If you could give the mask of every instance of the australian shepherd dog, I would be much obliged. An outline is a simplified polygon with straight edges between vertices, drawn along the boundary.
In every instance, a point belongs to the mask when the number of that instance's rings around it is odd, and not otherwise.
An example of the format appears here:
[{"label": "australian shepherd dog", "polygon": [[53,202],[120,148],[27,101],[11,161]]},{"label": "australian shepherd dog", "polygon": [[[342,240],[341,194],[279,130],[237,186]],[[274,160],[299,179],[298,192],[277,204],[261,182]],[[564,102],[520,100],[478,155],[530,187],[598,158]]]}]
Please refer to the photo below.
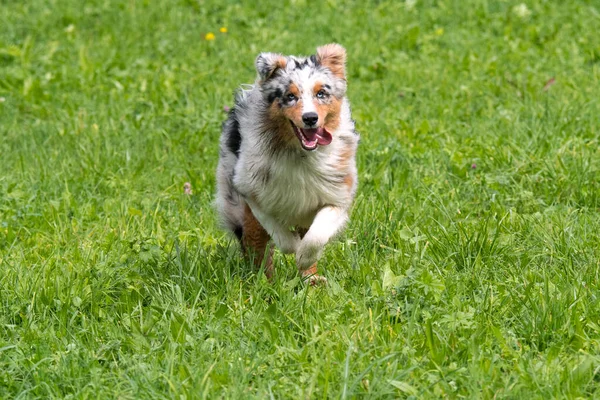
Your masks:
[{"label": "australian shepherd dog", "polygon": [[254,85],[243,87],[236,93],[235,102],[223,127],[220,143],[220,157],[217,170],[217,208],[224,225],[237,236],[246,255],[271,278],[273,273],[271,238],[281,252],[288,254],[294,253],[300,274],[312,284],[326,281],[324,277],[318,275],[316,263],[328,241],[343,228],[348,219],[348,215],[357,187],[357,175],[355,156],[359,137],[355,130],[346,93],[345,49],[337,44],[330,44],[317,48],[316,54],[309,57],[285,56],[273,53],[260,53],[255,62],[258,77]]}]

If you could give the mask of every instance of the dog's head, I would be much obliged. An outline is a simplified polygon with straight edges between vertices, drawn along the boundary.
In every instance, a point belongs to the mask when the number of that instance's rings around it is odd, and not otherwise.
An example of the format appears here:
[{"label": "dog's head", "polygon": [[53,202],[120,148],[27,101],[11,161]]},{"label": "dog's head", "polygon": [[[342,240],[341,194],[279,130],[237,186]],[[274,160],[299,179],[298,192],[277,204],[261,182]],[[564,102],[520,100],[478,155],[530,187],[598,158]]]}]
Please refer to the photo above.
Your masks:
[{"label": "dog's head", "polygon": [[333,139],[332,135],[340,123],[341,104],[346,92],[346,78],[345,69],[346,51],[340,44],[329,44],[318,48],[316,55],[304,58],[271,53],[261,53],[256,60],[256,67],[259,77],[257,82],[265,99],[269,105],[269,118],[277,122],[278,126],[284,127],[282,134],[295,135],[303,149],[310,151],[329,144]]}]

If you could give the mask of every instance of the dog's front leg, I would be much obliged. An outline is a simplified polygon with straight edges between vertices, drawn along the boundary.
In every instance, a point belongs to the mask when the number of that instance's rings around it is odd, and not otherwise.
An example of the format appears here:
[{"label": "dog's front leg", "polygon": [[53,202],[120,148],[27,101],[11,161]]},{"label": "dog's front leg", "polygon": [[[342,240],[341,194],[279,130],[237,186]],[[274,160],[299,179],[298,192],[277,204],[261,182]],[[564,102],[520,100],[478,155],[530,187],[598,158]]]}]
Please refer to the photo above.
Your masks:
[{"label": "dog's front leg", "polygon": [[269,215],[265,213],[257,206],[251,202],[248,202],[253,214],[263,227],[266,230],[282,253],[287,254],[295,253],[300,245],[300,239],[297,233],[291,231]]},{"label": "dog's front leg", "polygon": [[321,209],[317,214],[312,224],[306,234],[303,238],[296,254],[296,259],[297,265],[302,276],[306,276],[316,274],[316,266],[313,267],[321,255],[324,247],[333,235],[339,232],[348,219],[347,210],[339,207],[328,206]]}]

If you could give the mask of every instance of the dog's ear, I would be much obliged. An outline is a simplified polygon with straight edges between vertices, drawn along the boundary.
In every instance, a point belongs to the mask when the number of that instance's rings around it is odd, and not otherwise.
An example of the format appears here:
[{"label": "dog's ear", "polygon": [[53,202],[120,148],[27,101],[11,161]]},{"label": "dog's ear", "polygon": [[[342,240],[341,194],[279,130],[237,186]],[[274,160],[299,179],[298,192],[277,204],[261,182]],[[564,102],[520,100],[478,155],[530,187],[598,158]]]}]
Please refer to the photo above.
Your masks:
[{"label": "dog's ear", "polygon": [[338,78],[345,79],[346,77],[345,71],[346,51],[342,46],[336,43],[332,43],[317,48],[317,59],[320,64],[330,69]]},{"label": "dog's ear", "polygon": [[256,68],[261,81],[265,81],[269,79],[277,69],[281,68],[285,68],[287,64],[287,60],[283,55],[276,53],[260,53],[255,62]]}]

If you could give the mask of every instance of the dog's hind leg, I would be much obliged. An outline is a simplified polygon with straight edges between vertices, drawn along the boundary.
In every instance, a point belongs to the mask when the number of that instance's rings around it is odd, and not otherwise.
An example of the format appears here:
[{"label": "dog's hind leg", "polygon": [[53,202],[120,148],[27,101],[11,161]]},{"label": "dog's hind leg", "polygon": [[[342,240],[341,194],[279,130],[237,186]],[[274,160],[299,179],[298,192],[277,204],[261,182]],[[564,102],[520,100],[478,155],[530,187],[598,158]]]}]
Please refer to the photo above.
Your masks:
[{"label": "dog's hind leg", "polygon": [[273,273],[273,265],[272,261],[273,247],[270,243],[270,236],[255,217],[247,204],[245,207],[242,232],[241,237],[242,248],[247,258],[251,260],[256,268],[259,269],[264,265],[264,270],[267,278],[272,279]]}]

